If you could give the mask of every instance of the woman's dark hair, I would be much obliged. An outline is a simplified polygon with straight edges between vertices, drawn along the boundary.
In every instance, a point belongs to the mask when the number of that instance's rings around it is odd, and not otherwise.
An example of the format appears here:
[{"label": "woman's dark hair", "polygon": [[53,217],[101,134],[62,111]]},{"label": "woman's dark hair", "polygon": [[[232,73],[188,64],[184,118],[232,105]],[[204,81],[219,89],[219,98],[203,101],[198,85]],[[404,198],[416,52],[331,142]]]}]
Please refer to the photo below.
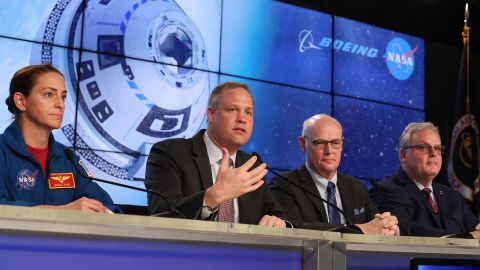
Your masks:
[{"label": "woman's dark hair", "polygon": [[16,120],[19,117],[20,111],[15,105],[13,97],[17,91],[25,96],[29,96],[31,90],[37,82],[38,77],[46,73],[53,72],[60,74],[63,78],[63,75],[60,71],[49,64],[40,64],[36,65],[32,65],[24,67],[14,73],[10,83],[9,94],[5,102],[8,107],[8,109],[14,116]]}]

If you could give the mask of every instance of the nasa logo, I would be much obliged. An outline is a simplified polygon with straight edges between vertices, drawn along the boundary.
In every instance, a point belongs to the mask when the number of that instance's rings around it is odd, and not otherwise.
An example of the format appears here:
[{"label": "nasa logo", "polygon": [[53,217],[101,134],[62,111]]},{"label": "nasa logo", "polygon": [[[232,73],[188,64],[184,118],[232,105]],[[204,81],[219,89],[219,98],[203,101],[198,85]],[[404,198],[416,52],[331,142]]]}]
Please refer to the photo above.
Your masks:
[{"label": "nasa logo", "polygon": [[415,60],[414,55],[419,46],[412,49],[408,42],[401,38],[397,37],[394,38],[388,43],[385,56],[386,64],[390,74],[399,80],[405,80],[409,78],[412,74],[414,70],[415,64]]},{"label": "nasa logo", "polygon": [[34,172],[34,173],[26,169],[22,169],[17,175],[17,180],[16,185],[22,190],[33,190],[35,186],[36,182],[36,177],[38,173],[38,170]]}]

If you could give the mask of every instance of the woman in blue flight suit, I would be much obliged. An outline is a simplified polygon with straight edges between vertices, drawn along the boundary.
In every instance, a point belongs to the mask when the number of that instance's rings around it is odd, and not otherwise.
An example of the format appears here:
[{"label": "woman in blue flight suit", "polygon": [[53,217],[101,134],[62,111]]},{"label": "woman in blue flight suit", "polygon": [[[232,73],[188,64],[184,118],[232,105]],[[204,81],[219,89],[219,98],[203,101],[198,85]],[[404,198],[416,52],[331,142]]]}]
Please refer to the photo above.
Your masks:
[{"label": "woman in blue flight suit", "polygon": [[[9,110],[14,116],[14,120],[0,137],[0,204],[26,206],[106,213],[111,211],[116,212],[122,212],[114,204],[109,195],[99,186],[82,175],[89,175],[83,163],[75,156],[72,162],[65,154],[66,147],[55,140],[51,131],[61,127],[65,106],[65,100],[67,93],[64,78],[61,72],[48,64],[25,66],[15,73],[10,83],[9,96],[6,101]],[[73,162],[78,162],[80,166],[74,166]],[[85,170],[82,174],[77,170]]]}]

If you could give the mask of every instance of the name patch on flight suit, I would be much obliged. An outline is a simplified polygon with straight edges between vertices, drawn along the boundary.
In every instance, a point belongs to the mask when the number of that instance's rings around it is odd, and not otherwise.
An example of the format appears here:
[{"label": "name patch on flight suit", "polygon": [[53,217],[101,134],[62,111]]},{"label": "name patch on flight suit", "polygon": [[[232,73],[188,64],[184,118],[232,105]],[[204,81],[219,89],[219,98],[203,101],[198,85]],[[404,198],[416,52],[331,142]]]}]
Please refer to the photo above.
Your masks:
[{"label": "name patch on flight suit", "polygon": [[49,176],[48,180],[48,184],[50,189],[58,189],[71,188],[75,188],[75,182],[74,178],[73,173],[69,172],[71,173],[51,173]]}]

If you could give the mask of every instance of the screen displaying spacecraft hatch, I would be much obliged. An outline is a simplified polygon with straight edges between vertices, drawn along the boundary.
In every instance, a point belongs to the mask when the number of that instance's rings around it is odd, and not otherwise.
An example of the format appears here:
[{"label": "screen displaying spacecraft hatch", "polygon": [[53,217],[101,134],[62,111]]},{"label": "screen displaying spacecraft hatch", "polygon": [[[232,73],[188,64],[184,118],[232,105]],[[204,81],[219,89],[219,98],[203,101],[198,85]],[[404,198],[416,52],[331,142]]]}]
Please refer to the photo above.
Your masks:
[{"label": "screen displaying spacecraft hatch", "polygon": [[[304,156],[297,143],[305,119],[317,113],[330,114],[342,123],[345,140],[340,171],[365,180],[372,178],[380,179],[393,173],[398,165],[398,138],[407,123],[424,120],[424,43],[422,39],[386,29],[276,1],[259,0],[161,0],[0,0],[0,99],[5,101],[13,72],[29,64],[50,63],[64,74],[68,93],[62,127],[53,132],[56,140],[72,148],[81,158],[95,177],[144,188],[146,160],[153,143],[170,138],[190,138],[206,125],[206,113],[209,94],[217,84],[227,81],[239,81],[249,85],[255,100],[254,130],[251,139],[242,149],[247,152],[258,152],[269,166],[281,172],[299,167],[304,163]],[[145,193],[99,183],[118,204],[147,205]],[[11,123],[12,117],[6,106],[0,112],[0,133]]]}]

